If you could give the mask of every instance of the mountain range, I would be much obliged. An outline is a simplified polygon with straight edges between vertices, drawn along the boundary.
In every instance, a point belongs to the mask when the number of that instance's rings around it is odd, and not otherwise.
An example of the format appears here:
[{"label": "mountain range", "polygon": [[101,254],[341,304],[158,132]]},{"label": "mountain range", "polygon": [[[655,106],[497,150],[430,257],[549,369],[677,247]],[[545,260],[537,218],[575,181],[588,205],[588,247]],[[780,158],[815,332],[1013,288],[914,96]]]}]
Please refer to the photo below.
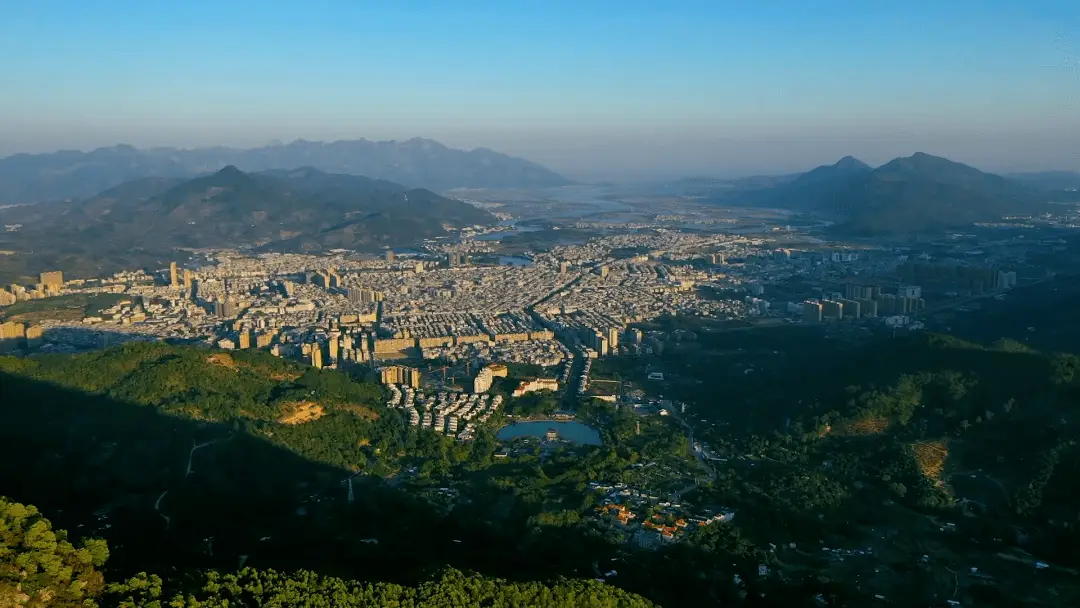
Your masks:
[{"label": "mountain range", "polygon": [[1020,181],[982,172],[969,166],[925,153],[917,153],[909,157],[897,158],[876,169],[848,155],[833,165],[820,166],[803,174],[780,176],[771,180],[730,180],[704,193],[707,198],[718,203],[789,209],[822,215],[836,220],[841,230],[858,234],[900,234],[969,226],[973,223],[996,221],[1009,214],[1031,214],[1041,211],[1048,195],[1038,188]]},{"label": "mountain range", "polygon": [[277,250],[318,251],[335,248],[373,250],[446,234],[447,230],[493,222],[495,217],[475,206],[421,189],[409,188],[392,182],[351,175],[327,174],[311,167],[249,174],[229,165],[219,171],[192,179],[166,178],[144,178],[122,184],[84,200],[13,207],[0,212],[4,224],[22,224],[21,229],[0,233],[0,249],[16,252],[4,258],[25,258],[41,264],[51,264],[75,274],[89,274],[141,261],[139,254],[165,260],[173,249],[251,246]]},{"label": "mountain range", "polygon": [[14,204],[88,197],[131,180],[150,177],[191,177],[216,171],[228,165],[255,172],[285,167],[311,167],[331,173],[362,175],[415,187],[444,190],[462,187],[481,188],[532,187],[561,186],[572,182],[539,164],[482,148],[467,151],[451,148],[430,139],[415,138],[405,141],[378,141],[358,140],[327,142],[295,141],[288,144],[246,149],[219,147],[184,150],[173,148],[138,149],[126,144],[89,151],[62,151],[44,154],[18,154],[0,159],[0,204]]}]

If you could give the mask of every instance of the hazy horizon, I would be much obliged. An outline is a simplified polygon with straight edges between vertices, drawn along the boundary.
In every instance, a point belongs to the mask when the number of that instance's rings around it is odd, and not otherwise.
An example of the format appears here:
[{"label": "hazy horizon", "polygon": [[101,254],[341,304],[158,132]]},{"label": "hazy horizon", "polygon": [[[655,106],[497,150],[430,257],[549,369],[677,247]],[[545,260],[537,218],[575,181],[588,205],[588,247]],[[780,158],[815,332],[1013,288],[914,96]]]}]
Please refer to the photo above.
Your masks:
[{"label": "hazy horizon", "polygon": [[573,179],[619,181],[699,175],[721,177],[801,171],[851,155],[874,165],[921,150],[994,172],[1080,170],[1080,14],[1066,2],[985,2],[974,8],[921,1],[909,2],[902,13],[868,3],[838,2],[808,4],[685,2],[676,10],[640,2],[457,3],[416,2],[406,7],[347,7],[282,1],[213,3],[201,0],[155,7],[123,0],[92,7],[69,0],[10,0],[0,7],[0,115],[18,118],[0,123],[0,156],[130,144],[139,147],[258,147],[271,141],[430,138],[455,148],[485,147],[540,163]]}]

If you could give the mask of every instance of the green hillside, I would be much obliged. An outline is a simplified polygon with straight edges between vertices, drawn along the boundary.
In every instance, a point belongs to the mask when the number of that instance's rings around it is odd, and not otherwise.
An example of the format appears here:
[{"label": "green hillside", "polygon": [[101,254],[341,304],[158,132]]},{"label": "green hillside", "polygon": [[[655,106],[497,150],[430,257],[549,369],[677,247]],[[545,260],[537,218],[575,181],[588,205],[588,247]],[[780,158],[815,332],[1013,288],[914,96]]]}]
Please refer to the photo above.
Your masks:
[{"label": "green hillside", "polygon": [[[849,602],[863,594],[882,595],[901,605],[935,605],[947,598],[978,606],[1065,605],[1080,599],[1080,562],[1074,549],[1080,537],[1080,381],[1077,355],[1038,352],[1011,341],[980,345],[941,335],[918,335],[851,344],[811,327],[728,333],[699,331],[694,339],[666,345],[662,358],[604,361],[597,372],[641,379],[648,369],[665,372],[665,381],[642,383],[646,390],[688,403],[686,417],[701,421],[696,437],[709,445],[718,480],[704,491],[735,510],[740,532],[759,545],[773,543],[778,567],[792,578],[807,576],[843,584]],[[1035,576],[1037,561],[1049,565]]]},{"label": "green hillside", "polygon": [[[828,345],[801,333],[784,334],[784,365],[759,365],[758,358],[780,356],[767,337],[703,333],[648,364],[674,365],[682,374],[711,378],[711,384],[681,383],[676,373],[664,392],[691,404],[693,415],[725,422],[698,431],[717,458],[711,482],[690,453],[684,432],[671,416],[639,416],[601,404],[582,404],[580,414],[600,429],[605,445],[545,453],[529,448],[502,460],[490,429],[468,444],[407,427],[398,412],[384,409],[381,387],[339,372],[316,370],[265,354],[132,343],[102,352],[0,360],[0,482],[7,496],[38,505],[79,538],[105,537],[113,549],[108,572],[114,581],[149,572],[240,572],[244,603],[271,601],[254,589],[264,578],[283,589],[352,587],[338,578],[392,583],[420,594],[446,566],[506,580],[592,579],[612,568],[611,585],[664,605],[742,605],[761,592],[784,606],[820,605],[861,606],[878,594],[904,605],[925,605],[955,597],[972,606],[1066,605],[1080,597],[1076,545],[1080,513],[1077,356],[1038,353],[1010,341],[984,347],[942,335],[881,341],[867,347]],[[736,520],[689,535],[686,541],[650,550],[637,547],[620,533],[588,522],[599,495],[587,489],[592,480],[685,490],[685,504],[734,508]],[[739,339],[762,347],[737,354],[763,371],[748,376],[724,358]],[[638,361],[604,362],[633,379]],[[201,601],[215,599],[215,590],[184,587]],[[480,589],[489,579],[466,579]],[[775,574],[756,577],[759,565]],[[317,571],[287,576],[268,572]]]},{"label": "green hillside", "polygon": [[[624,564],[620,546],[581,521],[594,504],[583,488],[593,476],[614,480],[646,453],[659,453],[679,432],[664,425],[635,438],[629,419],[612,431],[627,439],[618,446],[585,449],[542,459],[535,451],[498,462],[492,456],[498,447],[489,429],[469,444],[407,426],[399,414],[384,409],[382,388],[339,372],[314,370],[260,353],[227,352],[156,344],[127,344],[100,352],[0,360],[0,481],[5,493],[51,512],[62,527],[106,538],[115,549],[111,563],[117,575],[132,576],[141,571],[235,570],[242,554],[249,566],[287,571],[307,568],[348,578],[414,584],[446,566],[517,579],[595,578],[597,563],[619,559],[619,569],[633,573],[616,583],[629,590],[647,592],[650,600],[730,596],[716,581],[731,580],[732,561],[692,572],[670,567],[671,554],[647,553]],[[750,570],[756,554],[743,547],[740,568]],[[724,532],[701,540],[722,545],[732,539]],[[440,488],[452,487],[459,498],[448,504]],[[678,555],[698,555],[686,547]]]}]

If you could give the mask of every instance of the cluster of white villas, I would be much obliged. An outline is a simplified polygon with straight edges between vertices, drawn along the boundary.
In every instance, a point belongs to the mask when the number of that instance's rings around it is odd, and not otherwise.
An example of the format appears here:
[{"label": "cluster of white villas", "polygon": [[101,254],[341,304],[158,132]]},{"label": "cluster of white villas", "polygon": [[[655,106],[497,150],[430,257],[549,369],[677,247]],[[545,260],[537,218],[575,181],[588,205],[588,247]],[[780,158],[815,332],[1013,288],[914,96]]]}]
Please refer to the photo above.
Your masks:
[{"label": "cluster of white villas", "polygon": [[408,417],[410,425],[429,428],[439,433],[453,436],[462,441],[468,441],[475,438],[477,425],[485,423],[502,404],[503,399],[502,395],[472,394],[449,391],[441,391],[436,394],[428,394],[406,386],[389,385],[391,396],[386,405],[391,408],[403,409]]}]

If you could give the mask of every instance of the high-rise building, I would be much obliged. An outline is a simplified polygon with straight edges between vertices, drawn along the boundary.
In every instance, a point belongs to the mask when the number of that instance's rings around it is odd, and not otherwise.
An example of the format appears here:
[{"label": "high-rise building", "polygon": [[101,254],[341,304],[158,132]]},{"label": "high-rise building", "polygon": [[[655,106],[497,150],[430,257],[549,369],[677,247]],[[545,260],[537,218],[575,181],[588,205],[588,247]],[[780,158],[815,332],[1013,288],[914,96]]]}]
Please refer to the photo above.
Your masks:
[{"label": "high-rise building", "polygon": [[955,291],[958,290],[978,294],[1001,288],[1001,272],[993,267],[971,266],[949,263],[938,263],[908,260],[898,267],[897,274],[902,282]]},{"label": "high-rise building", "polygon": [[608,276],[609,270],[607,266],[606,265],[602,265],[599,269],[599,273],[601,277],[601,278],[605,278]]},{"label": "high-rise building", "polygon": [[568,262],[564,261],[561,261],[559,266],[559,270],[561,274],[566,274],[568,271]]},{"label": "high-rise building", "polygon": [[820,302],[822,309],[822,316],[825,318],[829,318],[837,320],[842,320],[844,316],[843,306],[838,300],[825,299]]},{"label": "high-rise building", "polygon": [[486,393],[491,387],[493,382],[494,376],[492,372],[488,367],[483,367],[478,373],[474,379],[473,384],[473,392],[477,394]]},{"label": "high-rise building", "polygon": [[170,262],[169,269],[169,274],[170,286],[175,288],[179,286],[179,282],[178,271],[176,262]]},{"label": "high-rise building", "polygon": [[0,339],[10,339],[21,338],[25,336],[25,328],[24,324],[11,321],[0,324]]},{"label": "high-rise building", "polygon": [[842,306],[843,317],[851,319],[857,319],[861,318],[861,304],[858,300],[845,298],[838,300]]},{"label": "high-rise building", "polygon": [[7,306],[16,303],[17,299],[16,295],[3,289],[0,289],[0,306]]},{"label": "high-rise building", "polygon": [[607,336],[608,346],[611,351],[616,352],[618,347],[619,341],[619,330],[614,327],[610,327],[607,332]]},{"label": "high-rise building", "polygon": [[882,316],[890,316],[898,313],[897,297],[893,294],[882,294],[875,299],[879,304],[879,311]]},{"label": "high-rise building", "polygon": [[415,388],[419,388],[421,383],[421,372],[416,369],[404,366],[393,365],[380,368],[380,381],[384,384],[401,384]]},{"label": "high-rise building", "polygon": [[897,293],[898,297],[916,298],[921,298],[922,296],[921,287],[917,285],[900,285],[897,289]]},{"label": "high-rise building", "polygon": [[423,262],[417,262],[414,268],[415,273],[419,274],[424,272],[424,266]]},{"label": "high-rise building", "polygon": [[214,314],[219,317],[224,318],[231,318],[236,316],[239,312],[239,305],[231,299],[219,300],[214,302]]},{"label": "high-rise building", "polygon": [[0,352],[7,352],[19,348],[23,343],[25,336],[25,326],[21,323],[8,321],[0,324]]},{"label": "high-rise building", "polygon": [[395,252],[392,250],[388,249],[385,254],[385,258],[388,263],[393,263],[395,260]]},{"label": "high-rise building", "polygon": [[802,310],[802,320],[805,322],[821,322],[823,315],[823,307],[821,302],[811,300],[803,301]]},{"label": "high-rise building", "polygon": [[45,290],[58,291],[63,287],[64,283],[62,271],[49,271],[40,274],[40,282],[44,287]]},{"label": "high-rise building", "polygon": [[195,278],[194,273],[188,269],[184,268],[182,274],[183,286],[184,290],[190,294],[192,291]]},{"label": "high-rise building", "polygon": [[333,333],[329,336],[328,343],[328,349],[329,359],[332,361],[337,361],[340,357],[340,339],[339,334]]},{"label": "high-rise building", "polygon": [[311,366],[318,368],[323,368],[322,350],[319,344],[313,344],[310,355]]},{"label": "high-rise building", "polygon": [[925,301],[921,298],[916,298],[904,296],[897,299],[897,312],[903,314],[910,314],[919,312],[925,307]]},{"label": "high-rise building", "polygon": [[309,282],[324,288],[330,288],[330,276],[326,271],[319,270],[310,275]]},{"label": "high-rise building", "polygon": [[238,339],[238,347],[241,349],[247,349],[251,348],[251,335],[250,330],[244,329],[239,332]]},{"label": "high-rise building", "polygon": [[712,265],[722,265],[726,263],[726,258],[725,254],[721,253],[715,253],[711,255],[711,261]]},{"label": "high-rise building", "polygon": [[327,274],[327,285],[332,288],[339,288],[343,285],[341,276],[333,269],[329,269],[326,274]]},{"label": "high-rise building", "polygon": [[607,356],[609,353],[609,346],[608,339],[601,332],[596,332],[594,336],[594,348],[599,356]]},{"label": "high-rise building", "polygon": [[43,336],[44,328],[40,325],[34,325],[32,326],[27,326],[25,330],[25,336],[27,348],[34,349],[40,346],[44,341]]},{"label": "high-rise building", "polygon": [[364,303],[381,302],[384,298],[384,293],[372,290],[353,288],[349,288],[347,294],[349,301],[356,303]]}]

